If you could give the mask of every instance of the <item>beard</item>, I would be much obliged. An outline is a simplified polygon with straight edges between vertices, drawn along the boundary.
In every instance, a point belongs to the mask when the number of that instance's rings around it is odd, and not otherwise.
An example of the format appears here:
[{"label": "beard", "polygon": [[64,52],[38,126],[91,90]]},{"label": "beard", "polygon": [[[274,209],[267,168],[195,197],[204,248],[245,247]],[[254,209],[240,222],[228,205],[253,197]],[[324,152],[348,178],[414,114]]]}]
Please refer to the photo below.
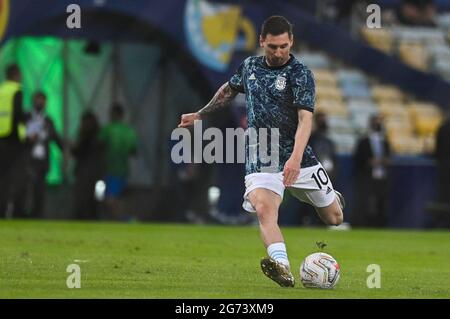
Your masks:
[{"label": "beard", "polygon": [[280,58],[272,57],[270,58],[268,58],[268,60],[270,64],[270,65],[275,66],[280,66],[284,64],[286,62],[284,58]]}]

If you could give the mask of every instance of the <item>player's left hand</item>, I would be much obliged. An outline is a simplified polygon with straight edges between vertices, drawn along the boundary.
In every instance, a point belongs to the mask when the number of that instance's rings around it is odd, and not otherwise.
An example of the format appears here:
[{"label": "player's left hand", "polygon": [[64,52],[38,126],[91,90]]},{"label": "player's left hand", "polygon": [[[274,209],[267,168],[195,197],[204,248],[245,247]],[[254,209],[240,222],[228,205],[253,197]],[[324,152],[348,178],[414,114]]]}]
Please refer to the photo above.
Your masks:
[{"label": "player's left hand", "polygon": [[295,183],[300,173],[300,161],[295,158],[291,157],[285,164],[283,171],[283,183],[285,187],[288,187]]}]

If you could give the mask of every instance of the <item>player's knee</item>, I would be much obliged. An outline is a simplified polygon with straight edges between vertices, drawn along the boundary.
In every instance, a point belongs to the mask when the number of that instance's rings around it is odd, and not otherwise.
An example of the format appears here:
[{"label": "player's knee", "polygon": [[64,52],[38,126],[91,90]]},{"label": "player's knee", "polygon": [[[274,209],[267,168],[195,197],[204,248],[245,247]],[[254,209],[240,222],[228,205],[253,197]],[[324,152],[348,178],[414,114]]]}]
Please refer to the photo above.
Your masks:
[{"label": "player's knee", "polygon": [[259,201],[255,206],[255,207],[259,220],[262,222],[270,218],[272,208],[270,204],[264,201]]},{"label": "player's knee", "polygon": [[340,225],[343,221],[343,214],[341,210],[339,209],[340,210],[336,210],[331,214],[329,222],[330,225],[336,226]]}]

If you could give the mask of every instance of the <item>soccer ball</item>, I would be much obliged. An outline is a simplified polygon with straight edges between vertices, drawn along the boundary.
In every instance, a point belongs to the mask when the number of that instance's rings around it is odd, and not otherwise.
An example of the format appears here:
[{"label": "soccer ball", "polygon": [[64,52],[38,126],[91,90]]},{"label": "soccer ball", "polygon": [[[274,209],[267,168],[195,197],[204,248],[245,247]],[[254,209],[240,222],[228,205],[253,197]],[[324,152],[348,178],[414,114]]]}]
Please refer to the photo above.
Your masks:
[{"label": "soccer ball", "polygon": [[325,253],[320,252],[318,253],[314,253],[306,257],[302,263],[300,267],[300,279],[305,288],[315,288],[330,289],[334,287],[339,280],[340,274],[340,267],[336,260],[331,256]]}]

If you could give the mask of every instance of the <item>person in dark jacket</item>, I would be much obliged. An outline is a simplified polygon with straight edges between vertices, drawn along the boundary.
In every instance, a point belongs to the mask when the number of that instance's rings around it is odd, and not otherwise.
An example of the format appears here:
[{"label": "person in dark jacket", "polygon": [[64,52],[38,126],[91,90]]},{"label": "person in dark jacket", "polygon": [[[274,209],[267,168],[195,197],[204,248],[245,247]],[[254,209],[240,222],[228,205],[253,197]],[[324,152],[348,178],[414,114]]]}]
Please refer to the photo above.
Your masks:
[{"label": "person in dark jacket", "polygon": [[74,195],[75,217],[78,219],[99,219],[98,202],[95,196],[95,190],[97,183],[102,183],[101,181],[104,174],[104,149],[103,145],[98,138],[98,134],[100,130],[100,126],[96,115],[90,111],[86,111],[82,116],[78,135],[76,143],[72,147],[71,152],[76,161],[74,176],[75,174]]},{"label": "person in dark jacket", "polygon": [[450,205],[450,138],[450,116],[447,116],[446,120],[442,124],[437,132],[436,141],[435,157],[437,162],[437,175],[438,201]]},{"label": "person in dark jacket", "polygon": [[325,169],[331,180],[335,182],[337,174],[337,161],[336,150],[334,142],[328,137],[328,124],[327,115],[322,112],[317,112],[314,117],[315,123],[314,121],[315,126],[310,138],[309,143],[314,150],[316,155],[322,164]]},{"label": "person in dark jacket", "polygon": [[388,185],[388,165],[391,152],[389,144],[383,130],[382,118],[378,115],[375,115],[370,118],[370,129],[368,135],[364,137],[358,142],[354,156],[354,162],[356,182],[356,187],[357,201],[356,210],[353,214],[353,224],[360,226],[382,227],[387,225]]}]

